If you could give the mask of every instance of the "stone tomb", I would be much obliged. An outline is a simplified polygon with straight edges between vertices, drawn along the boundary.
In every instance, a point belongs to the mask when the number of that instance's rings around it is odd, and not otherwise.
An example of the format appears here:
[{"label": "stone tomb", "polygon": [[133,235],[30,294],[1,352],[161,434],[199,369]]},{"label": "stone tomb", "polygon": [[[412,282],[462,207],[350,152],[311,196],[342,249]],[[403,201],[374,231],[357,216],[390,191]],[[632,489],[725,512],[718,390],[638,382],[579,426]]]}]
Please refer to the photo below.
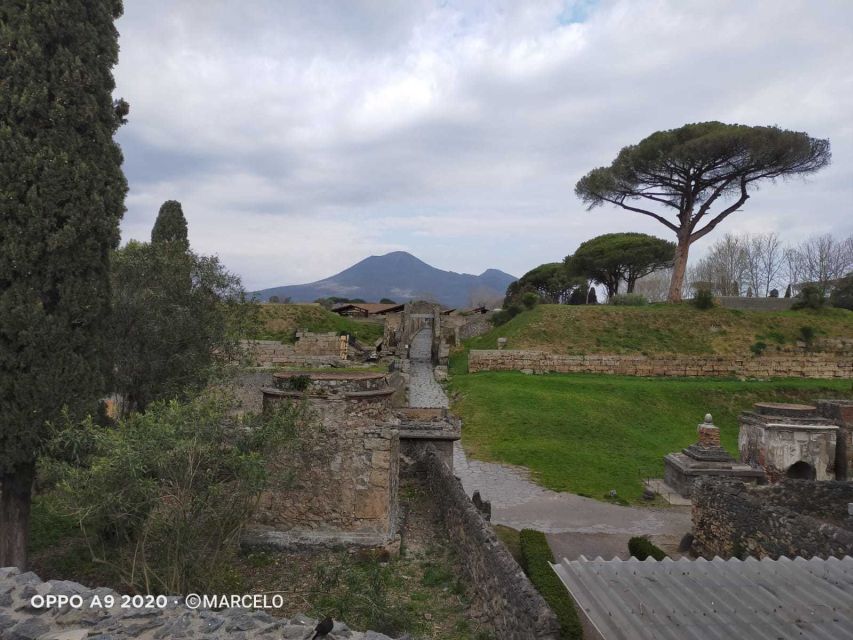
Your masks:
[{"label": "stone tomb", "polygon": [[819,416],[815,406],[809,405],[774,403],[756,403],[753,411],[743,412],[740,416],[739,449],[741,461],[763,470],[772,483],[785,478],[820,480],[830,480],[835,478],[837,426],[829,419]]},{"label": "stone tomb", "polygon": [[280,487],[274,486],[262,495],[254,521],[244,538],[245,544],[278,547],[289,547],[322,544],[354,544],[373,546],[386,544],[396,536],[397,526],[399,460],[399,421],[391,412],[391,401],[394,391],[385,374],[368,372],[322,372],[308,370],[280,372],[273,376],[275,386],[262,388],[264,407],[280,402],[303,403],[316,419],[311,423],[312,433],[306,434],[304,450],[286,453],[273,472],[275,477],[292,478]]},{"label": "stone tomb", "polygon": [[749,483],[756,483],[762,481],[764,475],[762,471],[754,469],[747,464],[739,463],[721,447],[719,430],[713,423],[711,414],[707,414],[703,423],[698,424],[698,441],[679,452],[669,454],[664,458],[665,468],[664,483],[682,497],[691,498],[696,480],[709,477],[737,479]]}]

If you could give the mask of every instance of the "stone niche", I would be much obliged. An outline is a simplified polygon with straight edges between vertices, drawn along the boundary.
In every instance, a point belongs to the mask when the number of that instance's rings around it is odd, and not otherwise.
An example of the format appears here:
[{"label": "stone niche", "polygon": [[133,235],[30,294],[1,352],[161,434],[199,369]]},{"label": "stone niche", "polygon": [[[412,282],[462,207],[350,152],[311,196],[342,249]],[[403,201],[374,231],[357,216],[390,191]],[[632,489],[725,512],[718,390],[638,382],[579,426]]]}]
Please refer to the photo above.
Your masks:
[{"label": "stone niche", "polygon": [[697,442],[679,452],[669,454],[664,458],[665,468],[664,483],[684,498],[692,498],[696,481],[701,478],[722,478],[735,479],[750,483],[757,483],[763,481],[764,473],[747,464],[739,463],[721,446],[719,430],[713,423],[711,414],[707,414],[703,423],[699,424],[697,428],[698,437]]},{"label": "stone niche", "polygon": [[754,467],[762,469],[770,482],[776,482],[785,478],[815,480],[835,480],[836,446],[839,428],[833,421],[819,415],[816,407],[811,405],[771,403],[756,403],[752,411],[743,412],[740,416],[739,449],[741,461]]},{"label": "stone niche", "polygon": [[[265,409],[278,402],[304,403],[314,416],[311,429],[295,459],[292,451],[285,452],[282,460],[271,466],[272,487],[262,495],[254,521],[244,538],[245,544],[286,548],[315,545],[355,544],[369,546],[383,545],[395,538],[397,526],[399,459],[399,440],[398,421],[391,411],[391,398],[395,390],[388,385],[386,374],[363,372],[320,372],[308,370],[281,372],[274,375],[274,386],[262,388]],[[274,479],[282,479],[279,487]]]}]

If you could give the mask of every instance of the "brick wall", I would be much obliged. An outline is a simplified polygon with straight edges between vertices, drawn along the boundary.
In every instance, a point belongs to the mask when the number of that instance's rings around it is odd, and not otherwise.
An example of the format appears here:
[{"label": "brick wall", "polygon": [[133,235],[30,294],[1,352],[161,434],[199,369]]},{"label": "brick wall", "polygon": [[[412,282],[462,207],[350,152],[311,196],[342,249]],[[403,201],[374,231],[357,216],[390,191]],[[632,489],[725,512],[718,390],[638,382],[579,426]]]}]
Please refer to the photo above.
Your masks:
[{"label": "brick wall", "polygon": [[748,486],[740,482],[711,480],[702,480],[697,483],[693,496],[693,531],[697,551],[708,557],[718,555],[725,557],[748,555],[759,557],[840,557],[853,554],[853,519],[847,513],[848,503],[853,502],[853,483],[834,481],[818,482],[803,480],[788,480],[777,485],[763,486]]},{"label": "brick wall", "polygon": [[470,350],[468,366],[470,372],[487,371],[516,371],[527,370],[538,373],[550,372],[569,373],[600,373],[633,376],[697,376],[766,378],[773,377],[830,378],[853,379],[853,358],[820,353],[753,357],[664,355],[658,356],[641,356],[596,354],[577,356],[561,355],[529,350]]},{"label": "brick wall", "polygon": [[418,469],[435,499],[445,527],[452,543],[463,560],[463,567],[476,591],[480,607],[489,613],[489,621],[494,628],[498,637],[507,640],[556,640],[560,637],[559,624],[555,615],[477,509],[465,493],[459,481],[434,450],[428,449],[418,462]]}]

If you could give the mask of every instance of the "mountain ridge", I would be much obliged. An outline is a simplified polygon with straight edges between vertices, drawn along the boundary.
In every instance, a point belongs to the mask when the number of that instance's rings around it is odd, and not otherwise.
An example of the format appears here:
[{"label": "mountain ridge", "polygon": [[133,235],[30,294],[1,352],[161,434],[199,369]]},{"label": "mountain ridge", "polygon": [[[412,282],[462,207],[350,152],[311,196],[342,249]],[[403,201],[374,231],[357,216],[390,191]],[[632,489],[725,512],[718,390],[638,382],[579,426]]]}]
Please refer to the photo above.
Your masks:
[{"label": "mountain ridge", "polygon": [[389,298],[399,302],[415,299],[429,299],[453,307],[462,307],[502,299],[507,286],[517,278],[498,269],[490,268],[477,275],[441,270],[404,251],[396,251],[378,256],[370,256],[334,275],[311,283],[271,287],[254,292],[253,297],[266,302],[270,296],[277,296],[281,299],[289,298],[294,302],[311,302],[319,298],[330,297],[358,298],[368,301],[377,301],[383,298]]}]

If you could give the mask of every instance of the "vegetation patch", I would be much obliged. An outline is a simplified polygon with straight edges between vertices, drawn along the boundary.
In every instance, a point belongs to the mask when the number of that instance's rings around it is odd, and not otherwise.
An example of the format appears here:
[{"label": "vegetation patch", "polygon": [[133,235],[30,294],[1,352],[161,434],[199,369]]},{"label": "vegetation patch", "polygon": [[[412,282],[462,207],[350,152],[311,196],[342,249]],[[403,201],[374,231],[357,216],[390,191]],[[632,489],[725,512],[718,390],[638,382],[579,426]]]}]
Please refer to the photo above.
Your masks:
[{"label": "vegetation patch", "polygon": [[794,345],[802,339],[801,328],[807,323],[819,336],[831,338],[849,337],[853,331],[853,313],[843,309],[830,309],[770,312],[762,311],[739,311],[716,307],[702,311],[686,304],[652,304],[645,306],[599,305],[563,305],[541,304],[530,310],[521,312],[482,336],[466,341],[466,349],[496,349],[498,337],[506,337],[508,349],[533,349],[558,354],[683,354],[750,355],[750,347],[756,340],[756,336],[773,336],[774,343]]},{"label": "vegetation patch", "polygon": [[640,560],[646,560],[649,556],[658,561],[668,557],[664,551],[655,545],[644,535],[639,537],[633,537],[629,539],[628,548],[630,555]]},{"label": "vegetation patch", "polygon": [[801,402],[821,397],[853,398],[850,381],[787,379],[768,381],[745,381],[695,378],[646,378],[583,374],[554,374],[531,376],[516,372],[464,373],[457,357],[450,382],[453,398],[453,410],[464,419],[463,442],[469,454],[481,459],[524,466],[531,470],[536,481],[553,490],[585,494],[600,499],[614,488],[618,496],[636,504],[641,501],[642,481],[648,477],[663,477],[663,456],[696,442],[696,426],[709,411],[720,430],[723,446],[733,454],[737,454],[738,414],[760,401]]},{"label": "vegetation patch", "polygon": [[557,616],[561,627],[561,639],[566,640],[582,640],[582,631],[580,622],[571,596],[550,565],[554,562],[554,558],[544,533],[529,529],[522,529],[519,536],[521,560],[521,566],[534,585]]},{"label": "vegetation patch", "polygon": [[360,321],[340,316],[318,305],[282,304],[260,304],[260,327],[252,338],[261,340],[278,340],[284,343],[295,343],[297,331],[303,329],[313,332],[322,333],[334,332],[353,336],[362,343],[371,344],[383,335],[384,325],[369,320]]}]

